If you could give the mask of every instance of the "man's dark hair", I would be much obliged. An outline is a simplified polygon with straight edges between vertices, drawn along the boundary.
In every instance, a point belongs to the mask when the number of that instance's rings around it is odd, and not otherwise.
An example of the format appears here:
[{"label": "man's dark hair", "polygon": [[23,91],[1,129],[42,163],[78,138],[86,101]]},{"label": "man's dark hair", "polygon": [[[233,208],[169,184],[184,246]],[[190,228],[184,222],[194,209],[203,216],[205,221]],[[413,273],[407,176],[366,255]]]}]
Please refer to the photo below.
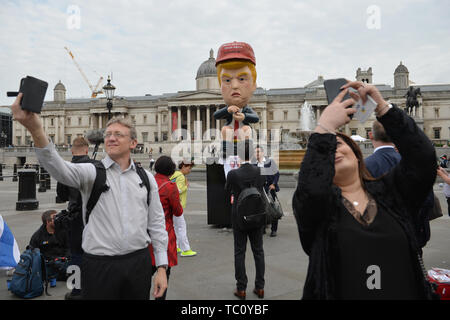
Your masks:
[{"label": "man's dark hair", "polygon": [[155,172],[158,173],[168,176],[172,176],[175,171],[176,166],[171,157],[165,156],[160,156],[155,163]]},{"label": "man's dark hair", "polygon": [[372,125],[372,132],[373,138],[376,142],[377,141],[388,143],[392,143],[392,142],[391,138],[387,135],[383,126],[379,121],[375,120]]},{"label": "man's dark hair", "polygon": [[57,213],[57,211],[55,210],[48,210],[44,212],[41,217],[43,224],[46,225],[48,220],[49,222],[50,220],[51,215]]}]

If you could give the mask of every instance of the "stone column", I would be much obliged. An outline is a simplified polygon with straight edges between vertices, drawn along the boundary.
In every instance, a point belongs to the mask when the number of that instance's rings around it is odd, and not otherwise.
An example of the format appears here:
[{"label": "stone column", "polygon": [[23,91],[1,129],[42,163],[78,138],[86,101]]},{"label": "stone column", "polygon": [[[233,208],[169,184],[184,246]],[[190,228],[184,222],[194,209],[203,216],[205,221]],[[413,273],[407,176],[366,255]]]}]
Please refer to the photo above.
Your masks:
[{"label": "stone column", "polygon": [[55,145],[59,144],[59,117],[57,116],[53,119],[55,120],[54,125],[55,123],[55,141],[54,143]]},{"label": "stone column", "polygon": [[[262,131],[260,131],[261,140],[266,141],[267,139],[267,111],[266,107],[262,112]],[[262,136],[261,134],[262,132]]]},{"label": "stone column", "polygon": [[210,124],[210,105],[206,106],[206,130],[207,134],[206,136],[206,140],[211,140],[210,129],[211,129]]},{"label": "stone column", "polygon": [[[157,128],[158,142],[162,141],[161,140],[161,118],[157,112]],[[170,128],[169,126],[169,131],[168,135],[171,136],[171,118],[169,118]],[[170,112],[170,107],[169,109],[169,114]],[[169,139],[170,141],[170,136]]]},{"label": "stone column", "polygon": [[181,140],[181,130],[180,132],[181,126],[181,108],[179,105],[177,108],[177,128],[179,131],[178,130],[177,140]]},{"label": "stone column", "polygon": [[66,144],[67,140],[66,142],[65,129],[65,117],[63,116],[61,116],[62,123],[61,130],[61,134],[63,138],[62,141],[63,139],[62,143],[63,145]]},{"label": "stone column", "polygon": [[200,110],[200,106],[197,106],[196,118],[197,124],[197,132],[199,136],[200,137],[194,137],[199,140],[202,138],[202,130],[201,123]]},{"label": "stone column", "polygon": [[99,127],[99,129],[102,129],[103,126],[102,121],[102,114],[100,114],[102,113],[98,114],[98,118],[99,122],[98,121]]},{"label": "stone column", "polygon": [[187,140],[191,140],[191,110],[190,106],[187,106],[187,131],[188,133]]},{"label": "stone column", "polygon": [[[169,141],[173,141],[172,138],[172,109],[169,105],[168,110],[169,117],[168,130],[168,139]],[[159,138],[160,132],[158,132],[158,140],[160,137]]]}]

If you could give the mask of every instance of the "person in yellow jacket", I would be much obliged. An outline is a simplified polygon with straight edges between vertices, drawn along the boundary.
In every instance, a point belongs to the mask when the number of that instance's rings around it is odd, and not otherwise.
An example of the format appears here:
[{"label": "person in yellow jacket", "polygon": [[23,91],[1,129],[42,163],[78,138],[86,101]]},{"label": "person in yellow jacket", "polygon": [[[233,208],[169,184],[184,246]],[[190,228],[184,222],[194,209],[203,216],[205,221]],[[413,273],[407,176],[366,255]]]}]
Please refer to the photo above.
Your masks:
[{"label": "person in yellow jacket", "polygon": [[[186,206],[187,194],[189,183],[186,177],[191,171],[192,167],[194,166],[194,162],[181,161],[178,167],[180,171],[176,171],[170,178],[171,181],[176,183],[180,193],[180,200],[183,210]],[[191,250],[187,235],[186,222],[185,221],[184,214],[176,218],[175,215],[173,221],[177,240],[177,244],[178,252],[181,252],[180,256],[185,257],[194,256],[198,253],[192,250]]]}]

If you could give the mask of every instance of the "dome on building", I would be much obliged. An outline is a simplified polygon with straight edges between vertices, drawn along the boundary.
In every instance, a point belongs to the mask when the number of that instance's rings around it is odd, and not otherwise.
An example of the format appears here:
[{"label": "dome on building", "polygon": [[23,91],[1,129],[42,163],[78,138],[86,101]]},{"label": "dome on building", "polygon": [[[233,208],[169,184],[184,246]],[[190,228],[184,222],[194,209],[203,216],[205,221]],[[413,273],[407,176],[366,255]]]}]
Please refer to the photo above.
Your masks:
[{"label": "dome on building", "polygon": [[203,62],[200,66],[197,72],[196,80],[200,78],[207,77],[217,77],[217,71],[215,65],[214,51],[211,48],[210,52],[210,56],[209,59]]},{"label": "dome on building", "polygon": [[397,68],[396,68],[394,73],[409,73],[408,68],[407,70],[406,66],[403,65],[401,61],[400,63]]},{"label": "dome on building", "polygon": [[54,90],[64,90],[64,91],[66,90],[65,86],[61,83],[61,81],[60,79],[58,83],[55,87]]}]

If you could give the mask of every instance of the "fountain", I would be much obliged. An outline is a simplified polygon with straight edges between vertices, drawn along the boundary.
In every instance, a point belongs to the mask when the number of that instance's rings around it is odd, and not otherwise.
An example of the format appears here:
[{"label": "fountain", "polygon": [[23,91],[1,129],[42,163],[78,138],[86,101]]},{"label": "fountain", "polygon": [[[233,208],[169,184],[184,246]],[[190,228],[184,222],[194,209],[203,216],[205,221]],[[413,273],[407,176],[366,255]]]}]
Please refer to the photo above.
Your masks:
[{"label": "fountain", "polygon": [[283,169],[298,169],[304,157],[309,137],[316,126],[315,116],[311,105],[306,100],[301,108],[301,112],[299,122],[299,126],[297,130],[294,134],[284,134],[282,138],[282,142],[280,146],[279,155],[279,167]]}]

